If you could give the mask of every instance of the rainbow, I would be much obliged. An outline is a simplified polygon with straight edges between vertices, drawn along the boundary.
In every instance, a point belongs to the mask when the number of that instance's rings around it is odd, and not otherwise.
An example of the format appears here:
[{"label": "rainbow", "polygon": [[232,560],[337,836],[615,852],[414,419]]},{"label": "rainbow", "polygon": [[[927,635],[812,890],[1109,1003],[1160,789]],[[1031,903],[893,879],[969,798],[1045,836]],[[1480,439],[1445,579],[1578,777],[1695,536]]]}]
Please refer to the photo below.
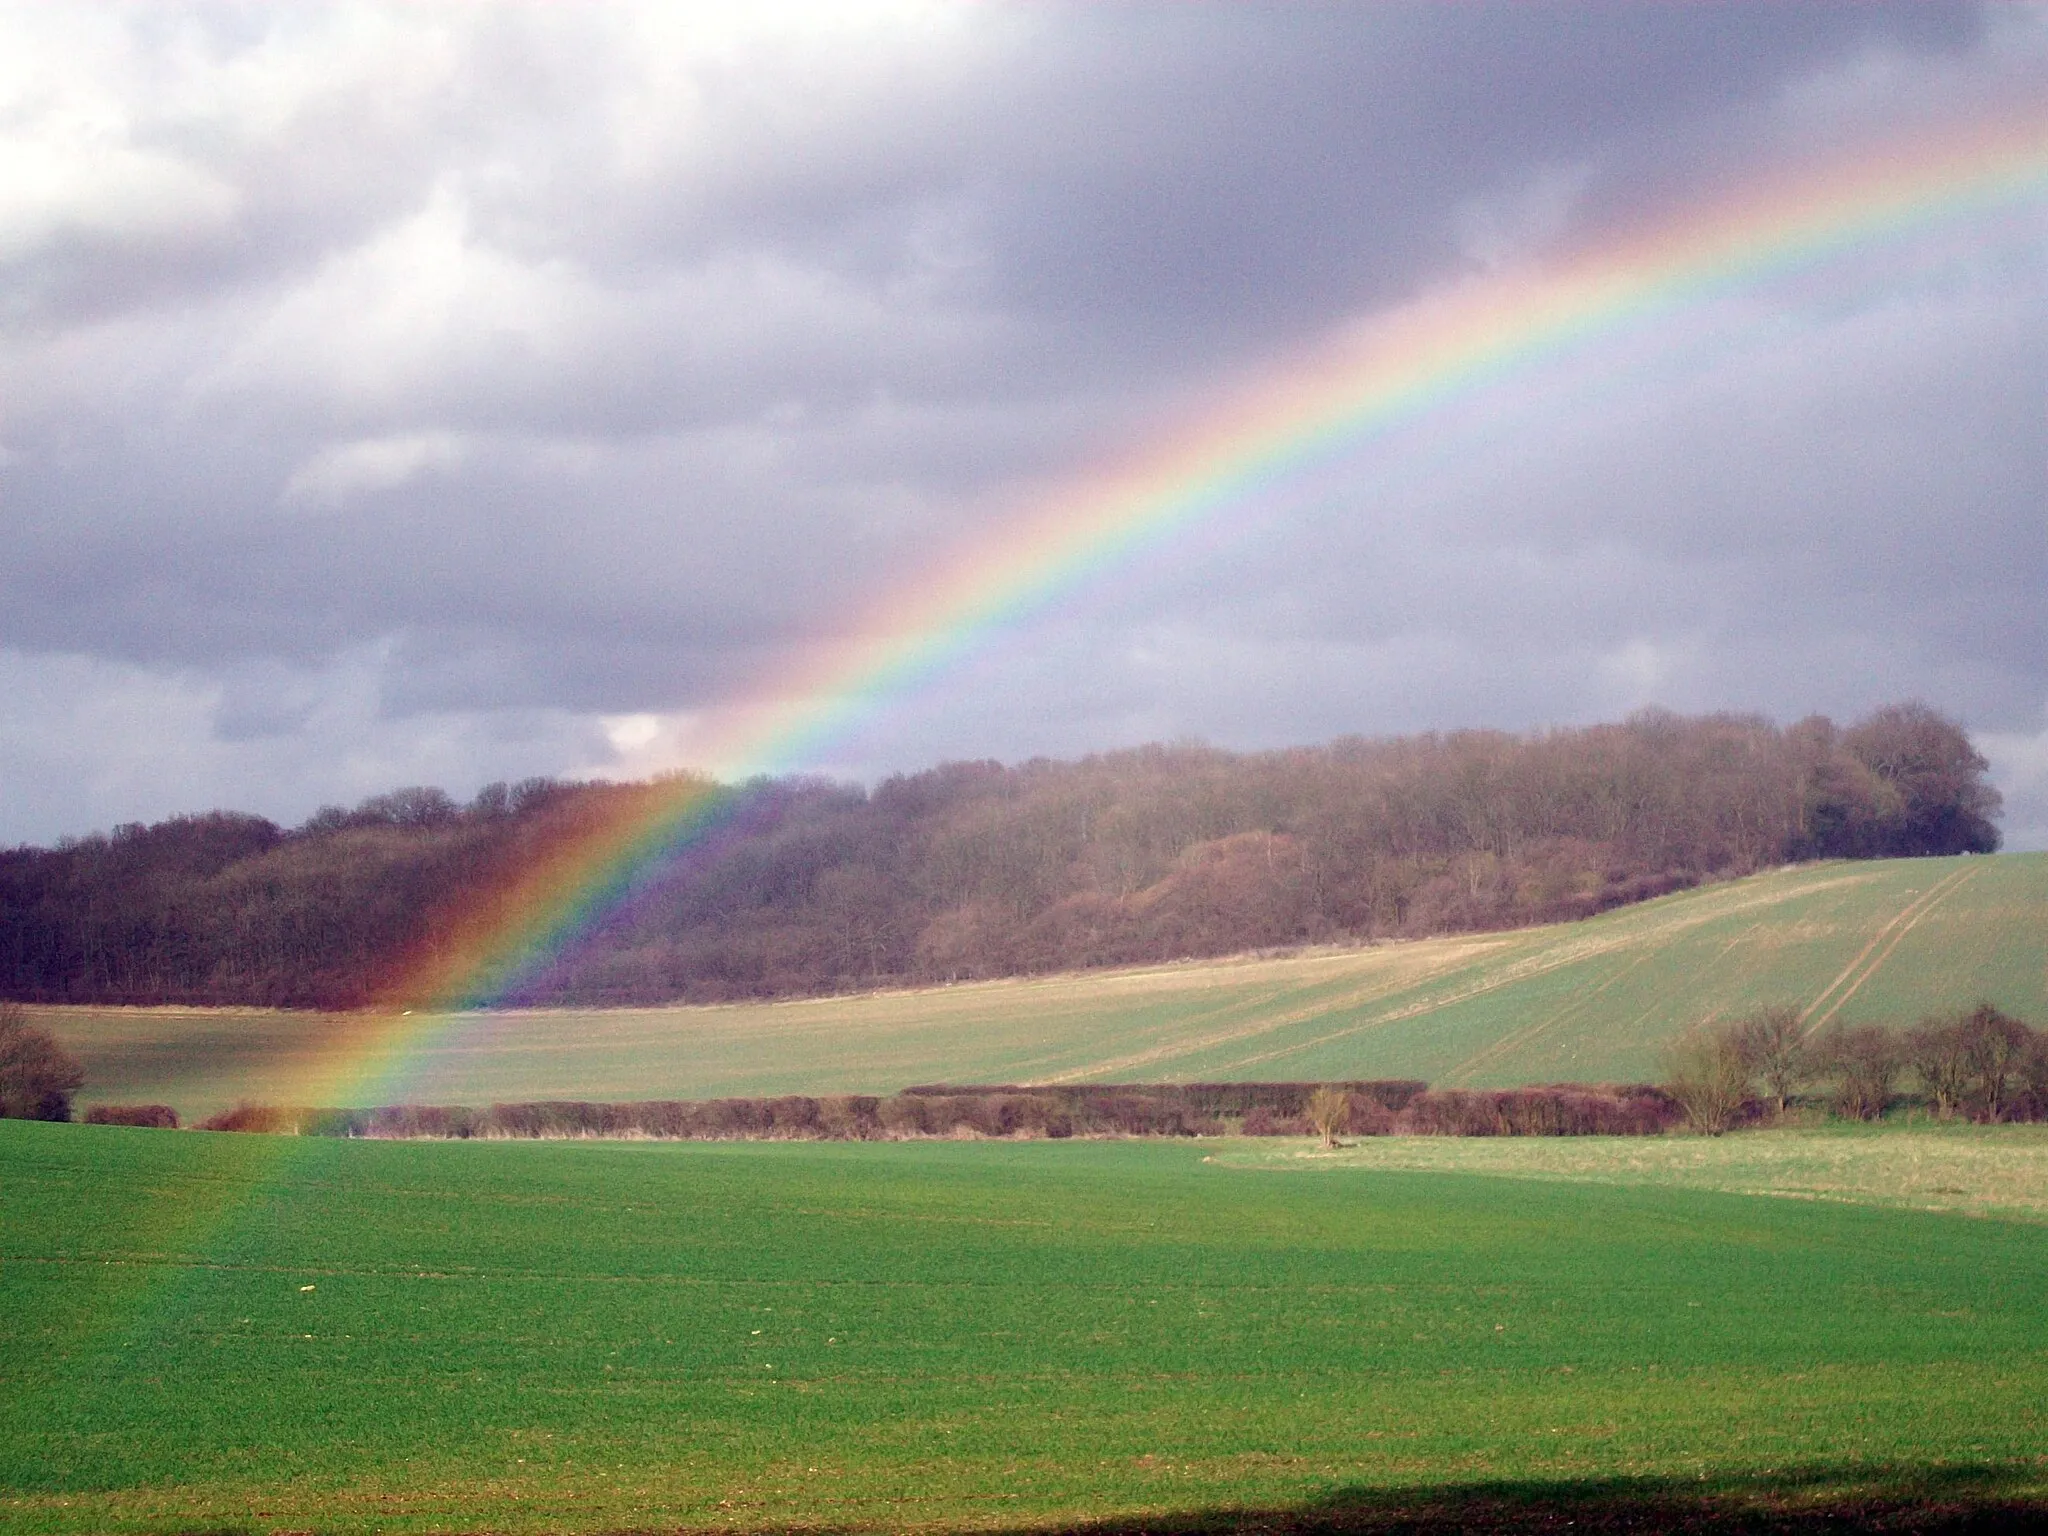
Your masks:
[{"label": "rainbow", "polygon": [[[1471,280],[1349,331],[1122,462],[1050,494],[989,537],[884,596],[832,646],[765,679],[711,721],[703,755],[728,780],[800,769],[856,722],[1101,573],[1240,506],[1289,475],[1618,332],[1645,327],[1773,277],[1942,224],[2037,202],[2048,189],[2048,118],[2036,110],[1848,161],[1812,167],[1624,237],[1546,270]],[[710,779],[683,776],[624,798],[622,810],[483,897],[432,952],[419,957],[383,994],[394,1011],[382,1026],[352,1037],[344,1060],[326,1073],[320,1103],[368,1103],[398,1084],[407,1052],[462,1012],[503,1003],[619,906],[730,831],[736,795]]]}]

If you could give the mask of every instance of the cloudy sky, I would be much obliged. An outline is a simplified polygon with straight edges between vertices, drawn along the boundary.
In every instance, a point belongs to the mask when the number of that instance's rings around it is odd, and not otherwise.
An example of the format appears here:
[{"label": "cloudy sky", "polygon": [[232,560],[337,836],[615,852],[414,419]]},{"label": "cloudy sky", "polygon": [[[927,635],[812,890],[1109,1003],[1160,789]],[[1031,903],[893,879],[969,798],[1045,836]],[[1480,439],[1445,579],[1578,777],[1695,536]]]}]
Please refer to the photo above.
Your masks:
[{"label": "cloudy sky", "polygon": [[[707,712],[749,698],[953,557],[1319,348],[1448,292],[1535,271],[1738,196],[2015,115],[2048,123],[2048,10],[2012,5],[749,5],[28,5],[0,10],[0,844],[227,804],[289,821],[400,784],[478,785],[535,773],[640,774],[686,761]],[[1245,748],[1420,729],[1588,723],[1646,705],[1849,717],[1912,696],[1963,719],[1994,762],[2015,847],[2048,842],[2048,194],[1897,230],[1564,352],[1303,467],[1299,475],[1056,596],[933,679],[861,713],[812,766],[861,777],[961,757],[1064,755],[1188,735]]]}]

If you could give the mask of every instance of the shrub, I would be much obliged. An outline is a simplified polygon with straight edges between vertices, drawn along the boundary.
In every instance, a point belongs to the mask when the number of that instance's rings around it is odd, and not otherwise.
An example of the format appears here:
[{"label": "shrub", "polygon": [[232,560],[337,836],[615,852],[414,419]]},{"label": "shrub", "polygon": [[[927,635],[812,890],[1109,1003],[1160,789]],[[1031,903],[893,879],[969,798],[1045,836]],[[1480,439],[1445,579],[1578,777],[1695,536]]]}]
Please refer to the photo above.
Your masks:
[{"label": "shrub", "polygon": [[1507,1090],[1441,1090],[1419,1095],[1393,1123],[1392,1130],[1414,1134],[1456,1136],[1508,1136],[1661,1135],[1681,1119],[1679,1103],[1663,1090],[1647,1085],[1606,1086],[1562,1084]]},{"label": "shrub", "polygon": [[529,1103],[495,1104],[474,1122],[473,1134],[526,1138],[565,1138],[626,1135],[633,1129],[631,1106],[581,1101],[541,1101]]},{"label": "shrub", "polygon": [[1669,1094],[1644,1084],[1615,1089],[1565,1084],[1512,1090],[1497,1096],[1506,1134],[1529,1136],[1662,1135],[1683,1116],[1679,1105]]},{"label": "shrub", "polygon": [[763,1101],[729,1098],[709,1101],[700,1106],[698,1122],[702,1128],[699,1134],[715,1139],[740,1138],[760,1134],[768,1129],[771,1122]]},{"label": "shrub", "polygon": [[679,1101],[645,1101],[624,1106],[628,1112],[632,1130],[639,1134],[662,1139],[679,1139],[689,1135],[691,1104]]},{"label": "shrub", "polygon": [[1408,1105],[1400,1120],[1401,1128],[1412,1134],[1448,1136],[1495,1136],[1508,1132],[1495,1094],[1462,1090],[1429,1091],[1418,1096]]},{"label": "shrub", "polygon": [[1317,1132],[1326,1148],[1337,1147],[1339,1135],[1348,1128],[1350,1113],[1350,1095],[1329,1085],[1318,1088],[1309,1098],[1306,1108],[1306,1117]]},{"label": "shrub", "polygon": [[822,1132],[829,1139],[863,1140],[876,1139],[883,1133],[878,1114],[880,1099],[874,1096],[853,1095],[823,1098],[819,1101]]},{"label": "shrub", "polygon": [[323,1117],[319,1130],[302,1124],[305,1133],[402,1139],[407,1138],[466,1139],[477,1134],[485,1116],[469,1107],[404,1105],[383,1107],[367,1113],[338,1112],[332,1117]]},{"label": "shrub", "polygon": [[878,1107],[877,1118],[885,1134],[897,1138],[927,1135],[931,1133],[930,1100],[924,1096],[901,1094],[884,1099]]},{"label": "shrub", "polygon": [[282,1108],[243,1104],[201,1122],[202,1129],[348,1137],[432,1138],[654,1137],[668,1139],[857,1139],[926,1137],[1061,1138],[1079,1134],[1175,1136],[1224,1134],[1226,1123],[1205,1107],[1234,1096],[1247,1103],[1239,1127],[1245,1135],[1285,1136],[1410,1133],[1450,1135],[1648,1135],[1668,1129],[1680,1113],[1672,1097],[1647,1085],[1554,1085],[1512,1090],[1407,1092],[1408,1084],[1394,1085],[1402,1111],[1389,1110],[1377,1083],[1166,1085],[924,1088],[885,1098],[868,1095],[681,1101],[500,1103],[481,1110],[461,1106],[395,1105],[366,1109]]},{"label": "shrub", "polygon": [[2033,1033],[2025,1025],[1988,1003],[1980,1003],[1958,1026],[1970,1079],[1971,1106],[1977,1117],[1994,1124],[2004,1119],[2013,1095],[2022,1084],[2026,1062],[2034,1045]]},{"label": "shrub", "polygon": [[0,1117],[59,1122],[71,1120],[71,1096],[85,1082],[79,1064],[47,1030],[30,1022],[26,1009],[17,1003],[0,1003]]},{"label": "shrub", "polygon": [[1904,1060],[1899,1038],[1876,1025],[1843,1025],[1832,1030],[1820,1044],[1817,1055],[1836,1080],[1830,1107],[1843,1118],[1868,1121],[1880,1120],[1894,1098],[1896,1081]]},{"label": "shrub", "polygon": [[790,1139],[815,1139],[823,1132],[819,1101],[809,1096],[793,1095],[765,1101],[764,1109],[769,1126],[777,1136]]},{"label": "shrub", "polygon": [[1665,1090],[1680,1107],[1690,1128],[1699,1134],[1720,1135],[1735,1125],[1749,1099],[1752,1085],[1751,1068],[1743,1052],[1737,1028],[1701,1024],[1686,1032],[1665,1046]]},{"label": "shrub", "polygon": [[1813,1076],[1813,1062],[1805,1041],[1799,1010],[1787,1004],[1762,1007],[1734,1022],[1734,1042],[1749,1073],[1772,1099],[1774,1111],[1782,1115],[1791,1096]]},{"label": "shrub", "polygon": [[267,1134],[298,1134],[299,1118],[296,1112],[273,1107],[243,1103],[202,1120],[197,1128],[208,1131]]},{"label": "shrub", "polygon": [[1959,1020],[1927,1017],[1906,1034],[1901,1043],[1904,1058],[1918,1076],[1938,1119],[1951,1119],[1961,1105],[1969,1087],[1970,1070],[1968,1042]]},{"label": "shrub", "polygon": [[176,1110],[171,1106],[159,1104],[138,1105],[101,1105],[92,1107],[85,1115],[85,1123],[93,1125],[107,1125],[167,1129],[178,1129],[180,1122]]},{"label": "shrub", "polygon": [[1292,1115],[1283,1115],[1262,1104],[1256,1104],[1244,1114],[1240,1125],[1241,1133],[1248,1136],[1302,1136],[1310,1133],[1311,1127],[1304,1118]]},{"label": "shrub", "polygon": [[1396,1115],[1381,1099],[1372,1095],[1353,1091],[1348,1094],[1347,1126],[1351,1133],[1363,1136],[1379,1136],[1393,1133],[1396,1123]]}]

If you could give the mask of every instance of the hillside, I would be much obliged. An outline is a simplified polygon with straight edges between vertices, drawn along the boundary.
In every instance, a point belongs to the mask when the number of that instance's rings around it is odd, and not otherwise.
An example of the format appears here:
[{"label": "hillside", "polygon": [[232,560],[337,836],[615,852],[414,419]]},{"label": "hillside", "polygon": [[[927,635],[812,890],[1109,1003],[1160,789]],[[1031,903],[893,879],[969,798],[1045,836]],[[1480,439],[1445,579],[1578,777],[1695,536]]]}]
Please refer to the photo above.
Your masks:
[{"label": "hillside", "polygon": [[1986,998],[2035,1023],[2048,1023],[2048,853],[1804,865],[1690,890],[1572,924],[1352,948],[795,1001],[659,1009],[518,1011],[444,1019],[224,1011],[54,1009],[43,1014],[85,1062],[89,1083],[81,1102],[169,1101],[190,1117],[240,1101],[301,1102],[332,1064],[388,1046],[407,1064],[384,1097],[470,1103],[550,1097],[609,1099],[886,1090],[921,1082],[1423,1077],[1441,1085],[1500,1085],[1549,1080],[1633,1080],[1655,1075],[1659,1043],[1701,1017],[1788,999],[1810,1009],[1815,1024],[1839,1017],[1898,1023]]},{"label": "hillside", "polygon": [[1964,730],[1920,704],[1886,707],[1843,731],[1818,715],[1782,729],[1759,717],[1640,712],[1621,723],[1525,735],[1470,730],[1239,755],[1194,745],[1152,746],[1072,762],[956,763],[866,787],[806,779],[489,786],[464,807],[436,788],[399,789],[286,830],[256,817],[216,811],[41,849],[0,850],[0,997],[32,1002],[352,1007],[419,1003],[404,978],[467,940],[534,872],[603,868],[621,829],[644,828],[685,800],[701,808],[700,832],[544,968],[511,978],[488,999],[498,1004],[593,1006],[744,1001],[1146,964],[1308,944],[1339,945],[1562,922],[1707,882],[1803,860],[1982,853],[1996,849],[1998,796]]}]

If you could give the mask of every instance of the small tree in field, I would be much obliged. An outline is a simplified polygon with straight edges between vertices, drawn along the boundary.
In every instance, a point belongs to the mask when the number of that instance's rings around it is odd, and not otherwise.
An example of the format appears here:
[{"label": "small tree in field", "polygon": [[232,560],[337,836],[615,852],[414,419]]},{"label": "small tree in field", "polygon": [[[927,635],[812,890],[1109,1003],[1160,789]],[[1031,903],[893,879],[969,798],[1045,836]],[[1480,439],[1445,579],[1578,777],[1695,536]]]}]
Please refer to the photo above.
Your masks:
[{"label": "small tree in field", "polygon": [[1871,1121],[1880,1120],[1894,1097],[1894,1089],[1903,1059],[1900,1040],[1889,1031],[1877,1025],[1844,1025],[1831,1031],[1819,1053],[1836,1079],[1833,1108],[1842,1118]]},{"label": "small tree in field", "polygon": [[1907,1032],[1903,1042],[1904,1053],[1932,1101],[1937,1119],[1950,1120],[1964,1099],[1970,1079],[1969,1041],[1960,1021],[1951,1017],[1927,1017]]},{"label": "small tree in field", "polygon": [[2020,1080],[2028,1102],[2026,1107],[2029,1118],[2038,1119],[2048,1118],[2048,1030],[2031,1030],[2028,1048],[2020,1064]]},{"label": "small tree in field", "polygon": [[2014,1090],[2019,1086],[2032,1041],[2032,1033],[2025,1025],[1988,1003],[1980,1003],[1958,1026],[1966,1056],[1974,1105],[1985,1120],[1995,1124],[2003,1119]]},{"label": "small tree in field", "polygon": [[1701,1134],[1720,1135],[1733,1125],[1751,1094],[1752,1076],[1736,1027],[1699,1025],[1670,1042],[1664,1050],[1665,1090],[1678,1102],[1691,1129]]},{"label": "small tree in field", "polygon": [[1324,1086],[1318,1088],[1309,1098],[1306,1107],[1307,1117],[1320,1135],[1326,1148],[1334,1148],[1338,1143],[1338,1136],[1348,1127],[1350,1114],[1349,1094],[1332,1087]]},{"label": "small tree in field", "polygon": [[80,1066],[48,1031],[30,1023],[26,1009],[15,1003],[0,1003],[0,1118],[67,1121],[71,1118],[71,1095],[84,1083]]},{"label": "small tree in field", "polygon": [[1735,1044],[1750,1075],[1761,1083],[1776,1112],[1782,1115],[1792,1094],[1813,1076],[1813,1065],[1805,1043],[1798,1009],[1787,1005],[1762,1007],[1735,1022]]}]

